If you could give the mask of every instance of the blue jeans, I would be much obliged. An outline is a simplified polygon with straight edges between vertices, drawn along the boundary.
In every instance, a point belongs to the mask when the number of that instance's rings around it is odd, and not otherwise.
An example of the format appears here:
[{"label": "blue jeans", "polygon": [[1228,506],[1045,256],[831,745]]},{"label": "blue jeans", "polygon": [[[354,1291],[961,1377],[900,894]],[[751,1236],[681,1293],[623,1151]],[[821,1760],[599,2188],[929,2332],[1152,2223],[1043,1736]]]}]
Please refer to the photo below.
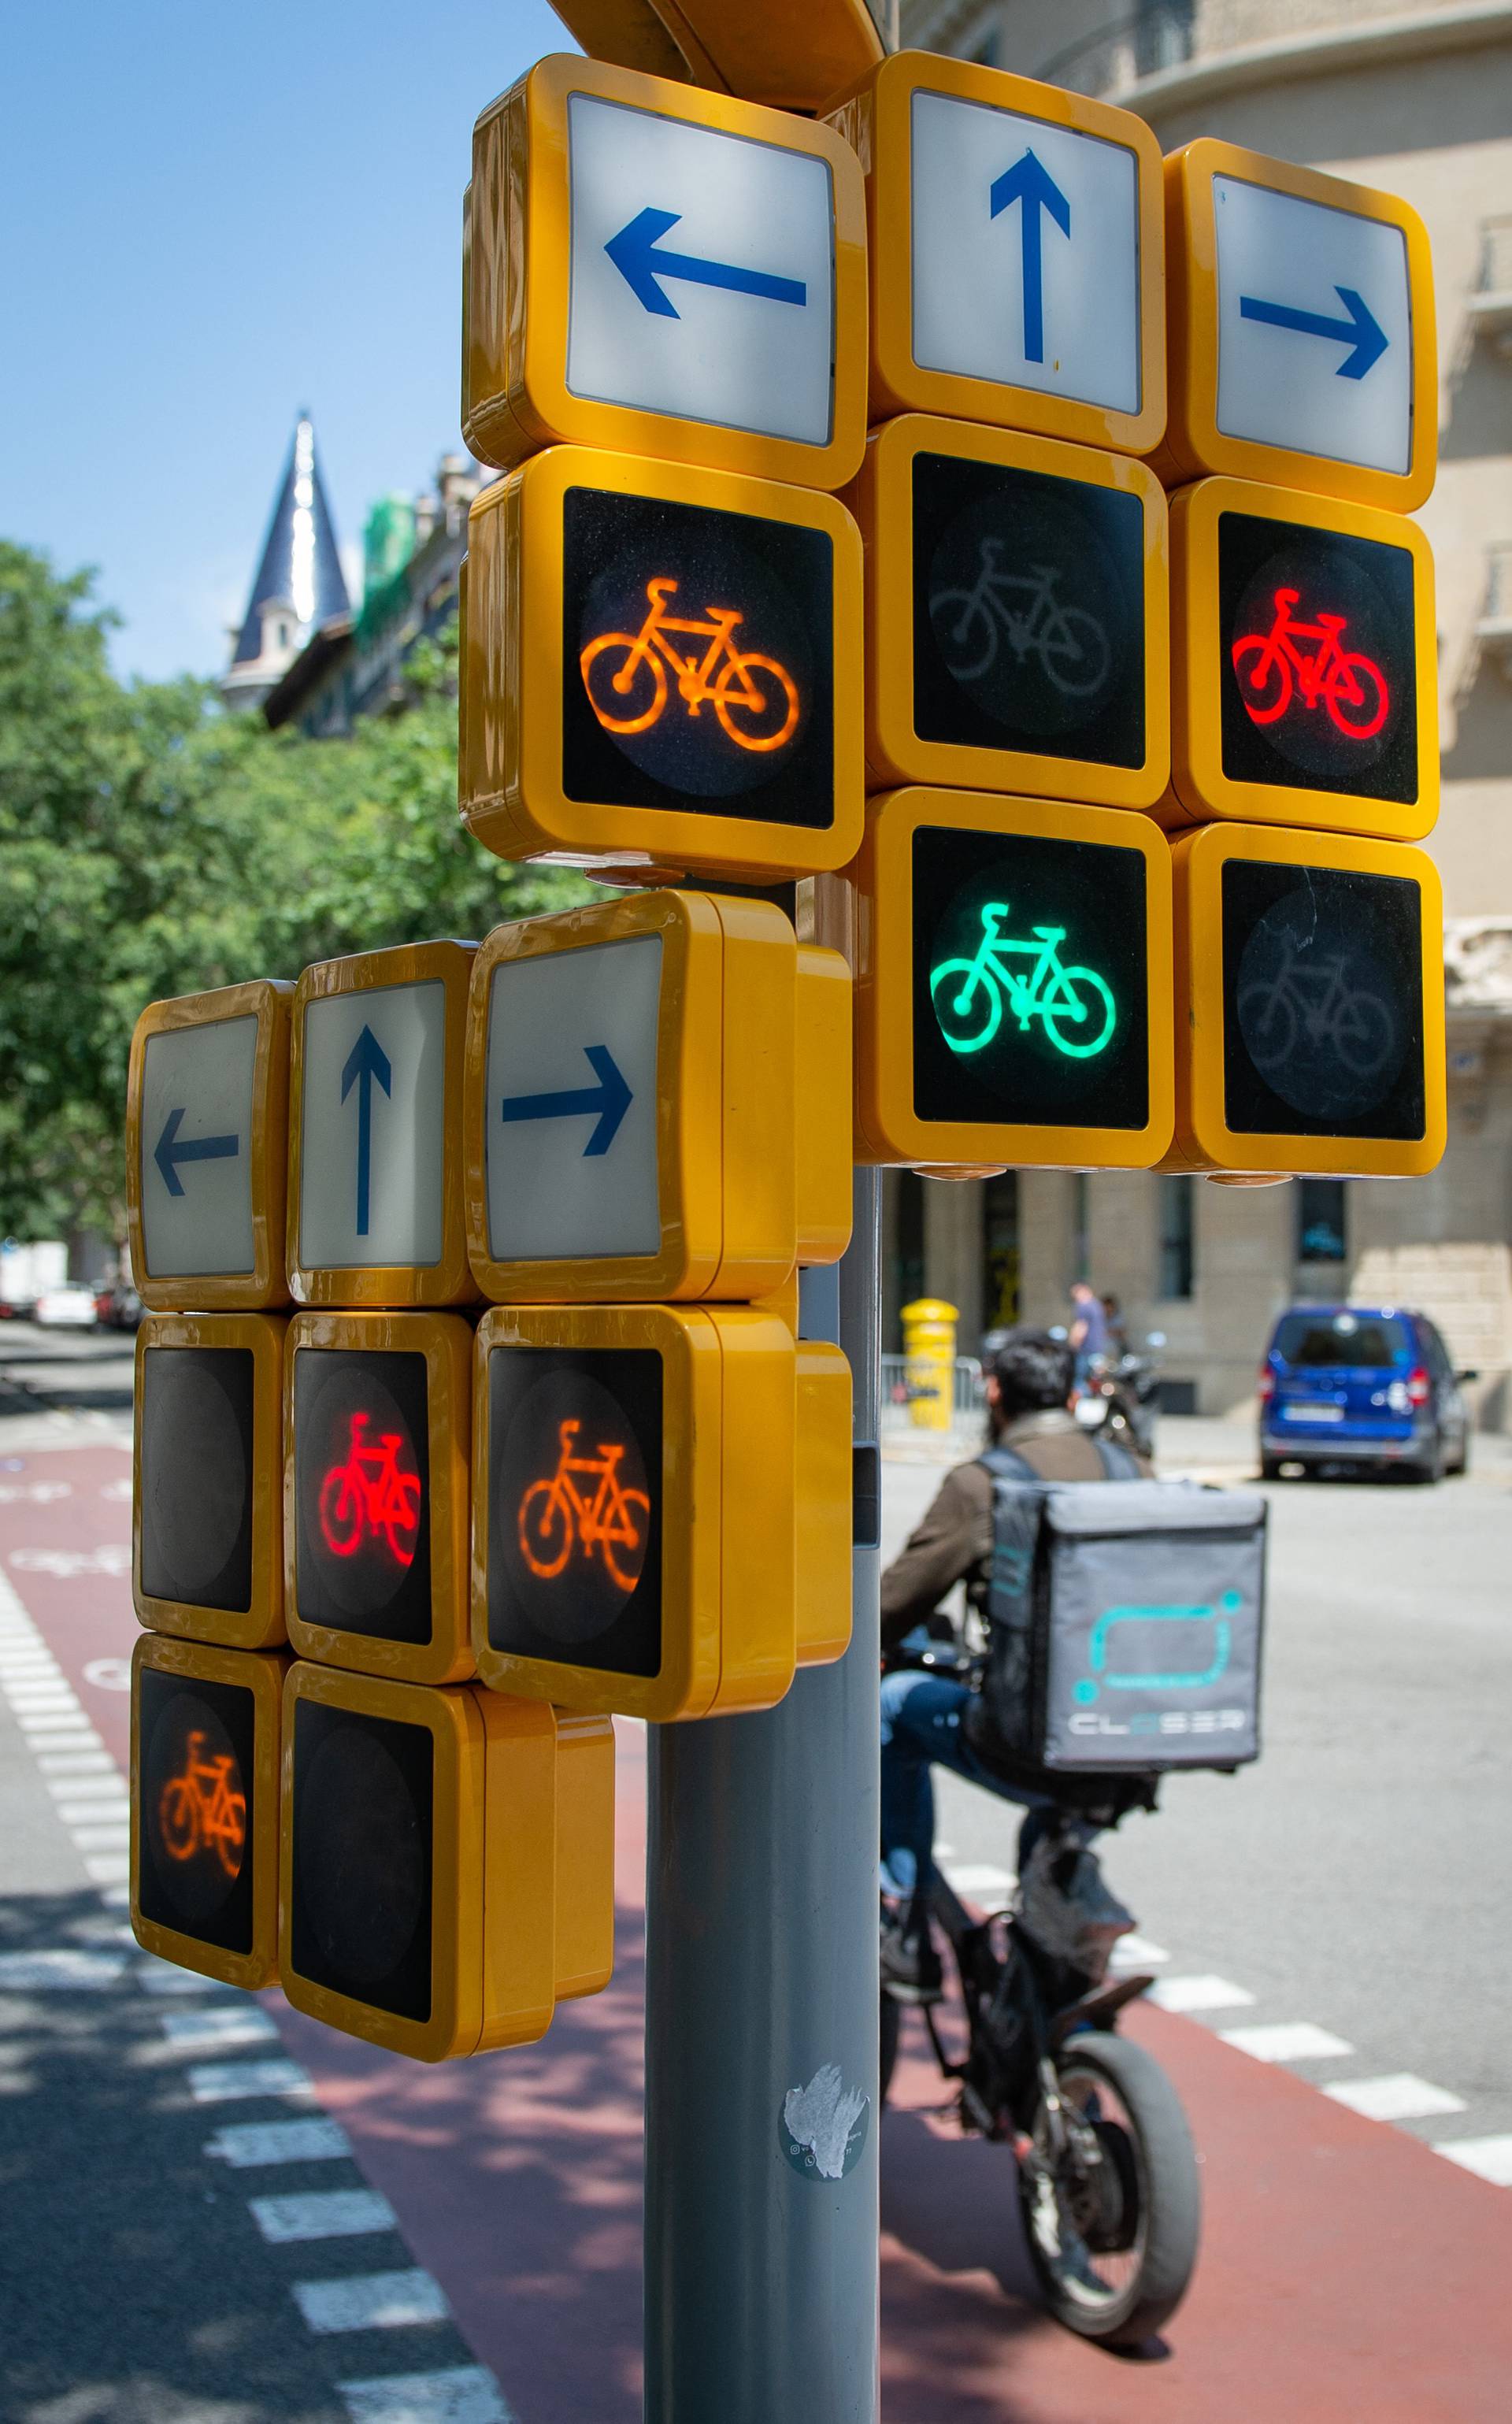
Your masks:
[{"label": "blue jeans", "polygon": [[1021,1872],[1054,1804],[1047,1796],[1005,1783],[977,1759],[963,1734],[963,1717],[972,1696],[969,1686],[918,1670],[900,1670],[883,1678],[881,1689],[881,1813],[883,1862],[897,1890],[910,1895],[928,1886],[931,1873],[935,1810],[931,1768],[938,1763],[1004,1801],[1023,1806],[1027,1812],[1019,1834],[1018,1865]]}]

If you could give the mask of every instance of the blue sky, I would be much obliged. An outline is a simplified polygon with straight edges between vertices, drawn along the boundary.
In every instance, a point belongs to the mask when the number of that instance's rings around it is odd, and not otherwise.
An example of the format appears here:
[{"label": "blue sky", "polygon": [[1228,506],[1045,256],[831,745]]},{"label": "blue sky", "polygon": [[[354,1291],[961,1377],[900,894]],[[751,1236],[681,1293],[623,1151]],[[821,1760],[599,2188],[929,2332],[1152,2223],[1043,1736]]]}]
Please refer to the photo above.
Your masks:
[{"label": "blue sky", "polygon": [[114,655],[123,674],[216,673],[228,653],[224,626],[241,615],[297,408],[310,406],[340,540],[356,543],[373,497],[426,484],[441,453],[457,445],[461,200],[475,115],[539,55],[574,47],[545,0],[429,0],[422,10],[389,0],[55,0],[52,8],[7,8],[0,99],[0,534],[46,550],[61,569],[98,566],[100,596],[126,617]]}]

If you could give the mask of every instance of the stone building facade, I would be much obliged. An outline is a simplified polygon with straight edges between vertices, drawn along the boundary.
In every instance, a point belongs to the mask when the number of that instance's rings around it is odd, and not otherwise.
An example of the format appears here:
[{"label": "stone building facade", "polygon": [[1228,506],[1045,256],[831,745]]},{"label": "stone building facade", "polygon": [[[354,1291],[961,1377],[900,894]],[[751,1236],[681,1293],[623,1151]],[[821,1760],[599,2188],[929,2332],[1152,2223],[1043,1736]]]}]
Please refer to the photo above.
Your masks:
[{"label": "stone building facade", "polygon": [[1425,219],[1434,252],[1440,371],[1440,461],[1436,491],[1420,515],[1437,557],[1443,771],[1442,816],[1430,840],[1445,886],[1450,1123],[1446,1159],[1426,1180],[1249,1188],[1138,1175],[1023,1172],[985,1187],[889,1175],[890,1313],[918,1286],[959,1304],[964,1352],[996,1318],[1059,1318],[1071,1282],[1082,1269],[1122,1300],[1130,1335],[1159,1329],[1178,1402],[1218,1412],[1249,1398],[1272,1315],[1295,1294],[1420,1304],[1440,1323],[1456,1364],[1475,1367],[1482,1425],[1512,1422],[1512,6],[1505,0],[902,0],[903,40],[1039,76],[1138,112],[1169,152],[1199,135],[1215,136],[1405,195]]}]

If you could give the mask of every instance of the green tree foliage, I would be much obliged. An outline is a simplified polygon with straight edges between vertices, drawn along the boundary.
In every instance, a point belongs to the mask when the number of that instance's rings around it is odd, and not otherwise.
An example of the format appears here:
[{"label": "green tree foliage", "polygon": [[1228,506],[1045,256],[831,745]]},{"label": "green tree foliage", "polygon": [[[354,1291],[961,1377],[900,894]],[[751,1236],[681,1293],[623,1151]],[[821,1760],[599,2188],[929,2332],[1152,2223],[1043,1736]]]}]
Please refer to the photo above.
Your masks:
[{"label": "green tree foliage", "polygon": [[501,863],[475,844],[456,820],[455,712],[445,651],[424,651],[414,667],[415,704],[402,715],[362,723],[350,740],[311,742],[294,732],[269,733],[260,715],[223,715],[204,684],[120,685],[105,654],[113,616],[93,603],[91,576],[58,577],[42,556],[0,541],[0,1235],[56,1236],[85,1225],[123,1232],[122,1118],[130,1032],[145,1002],[264,975],[294,977],[310,961],[441,934],[478,938],[502,919],[564,905],[584,895],[577,878]]}]

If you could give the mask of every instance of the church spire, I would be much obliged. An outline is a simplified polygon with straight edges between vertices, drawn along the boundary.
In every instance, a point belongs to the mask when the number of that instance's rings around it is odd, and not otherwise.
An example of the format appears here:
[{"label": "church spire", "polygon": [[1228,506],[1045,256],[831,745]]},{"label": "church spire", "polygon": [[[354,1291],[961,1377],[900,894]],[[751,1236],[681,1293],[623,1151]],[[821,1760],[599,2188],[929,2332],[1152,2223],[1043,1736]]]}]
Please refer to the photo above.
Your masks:
[{"label": "church spire", "polygon": [[229,704],[253,705],[265,696],[314,630],[350,607],[317,458],[312,423],[307,411],[300,411],[245,616],[222,688]]}]

